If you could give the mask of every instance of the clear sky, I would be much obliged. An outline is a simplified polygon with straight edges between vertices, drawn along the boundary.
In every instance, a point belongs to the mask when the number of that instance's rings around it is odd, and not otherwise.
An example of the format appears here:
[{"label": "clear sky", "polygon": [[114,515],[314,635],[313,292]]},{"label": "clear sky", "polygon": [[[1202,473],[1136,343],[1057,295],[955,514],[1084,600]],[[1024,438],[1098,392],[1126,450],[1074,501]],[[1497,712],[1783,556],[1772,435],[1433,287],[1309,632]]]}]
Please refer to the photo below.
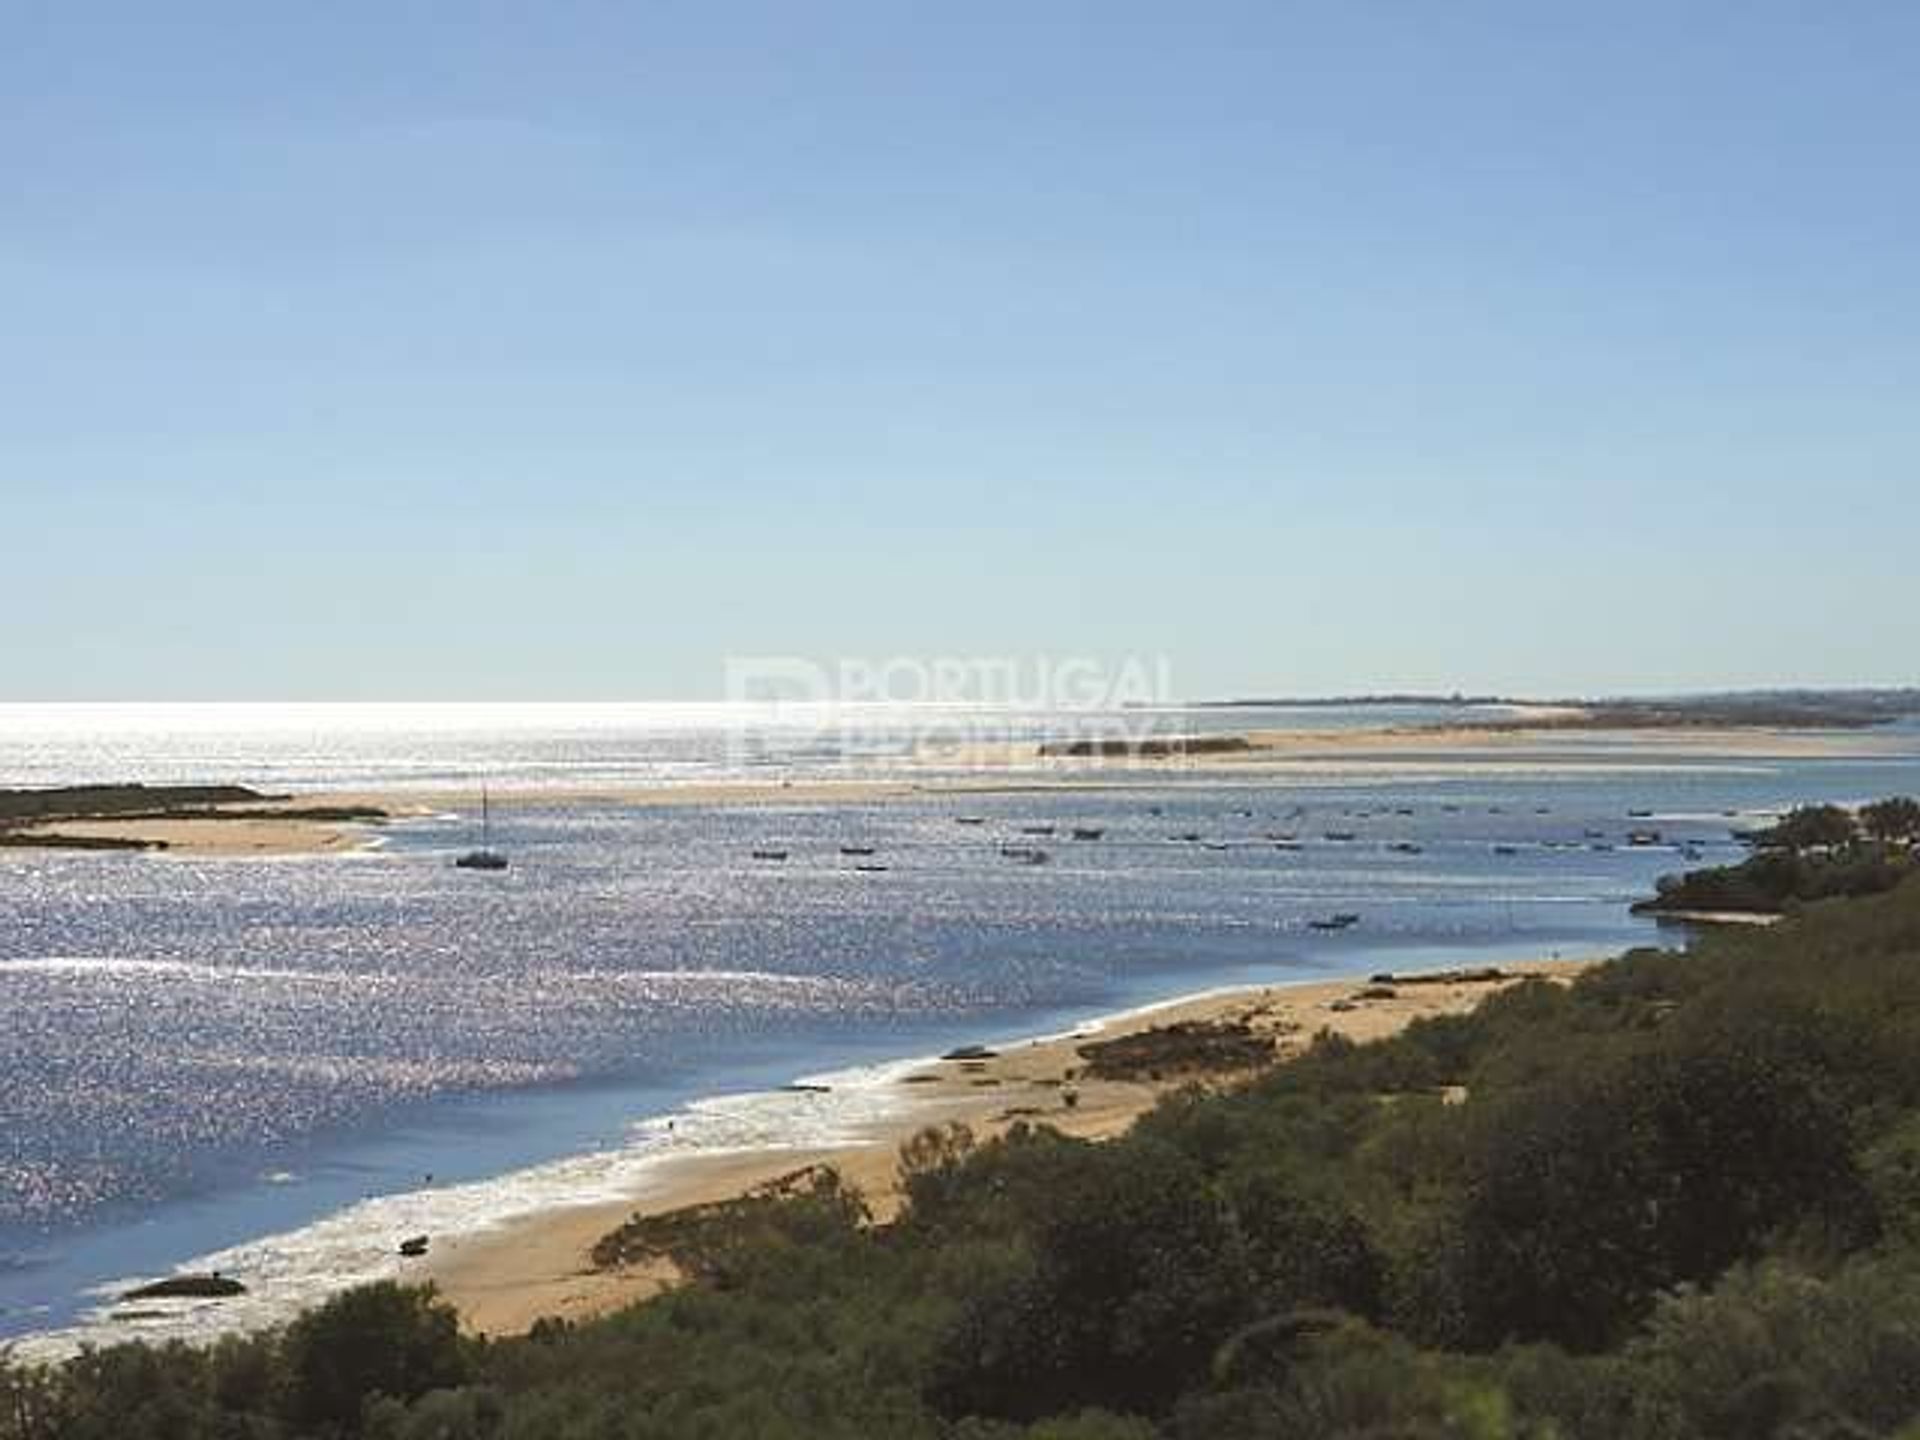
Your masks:
[{"label": "clear sky", "polygon": [[1891,4],[993,3],[164,3],[0,7],[0,698],[704,698],[719,695],[725,656],[1167,656],[1185,694],[1464,687],[1554,693],[1782,682],[1913,682],[1920,671],[1920,5]]}]

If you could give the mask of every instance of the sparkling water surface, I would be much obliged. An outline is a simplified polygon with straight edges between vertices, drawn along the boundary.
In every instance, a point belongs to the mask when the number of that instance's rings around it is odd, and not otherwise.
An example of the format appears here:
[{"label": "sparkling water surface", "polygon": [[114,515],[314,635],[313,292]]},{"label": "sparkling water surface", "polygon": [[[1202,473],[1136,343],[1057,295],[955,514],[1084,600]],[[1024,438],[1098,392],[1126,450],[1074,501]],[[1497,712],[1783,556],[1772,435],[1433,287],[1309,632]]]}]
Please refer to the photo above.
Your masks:
[{"label": "sparkling water surface", "polygon": [[[883,1069],[814,1097],[775,1089],[796,1076],[1024,1033],[1210,985],[1621,946],[1656,933],[1625,908],[1694,843],[1708,860],[1735,856],[1732,827],[1785,804],[1920,790],[1916,759],[1698,760],[1629,751],[1596,756],[1576,741],[1562,757],[1475,767],[1407,760],[1353,774],[1305,770],[1284,781],[1175,772],[1094,790],[935,796],[879,804],[712,806],[516,801],[495,815],[514,867],[499,876],[453,870],[450,856],[472,842],[471,816],[448,814],[392,825],[375,853],[259,860],[13,851],[0,869],[0,1336],[59,1326],[90,1305],[89,1288],[227,1250],[230,1265],[282,1297],[362,1273],[403,1224],[442,1232],[559,1199],[616,1193],[662,1148],[832,1136],[891,1099]],[[739,774],[738,716],[568,714],[434,728],[419,716],[235,715],[209,710],[185,726],[113,712],[106,723],[0,708],[0,783],[230,779],[307,789],[555,776],[593,782]],[[909,749],[912,725],[865,749],[815,754],[803,727],[755,736],[782,774],[890,766]],[[1178,730],[1248,728],[1243,711],[1174,715]],[[1262,714],[1261,725],[1355,723],[1347,713]],[[1338,909],[1364,915],[1355,931],[1327,936],[1309,922]],[[1000,855],[1003,844],[1044,845],[1053,862],[1028,868]],[[1661,847],[1627,846],[1633,827],[1659,828]]]}]

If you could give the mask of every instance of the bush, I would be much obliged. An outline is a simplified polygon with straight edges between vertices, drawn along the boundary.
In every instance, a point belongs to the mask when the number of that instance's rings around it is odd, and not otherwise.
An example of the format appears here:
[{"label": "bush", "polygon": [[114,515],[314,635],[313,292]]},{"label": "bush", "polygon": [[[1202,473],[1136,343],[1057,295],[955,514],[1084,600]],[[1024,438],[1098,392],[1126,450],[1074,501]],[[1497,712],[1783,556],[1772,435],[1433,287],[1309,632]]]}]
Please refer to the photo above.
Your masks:
[{"label": "bush", "polygon": [[1205,1368],[1214,1348],[1245,1313],[1244,1271],[1232,1232],[1197,1167],[1170,1147],[1150,1141],[1058,1151],[1050,1204],[1031,1237],[1030,1263],[1010,1281],[972,1300],[937,1357],[932,1395],[945,1412],[1032,1419],[1100,1403],[1142,1413],[1160,1409]]},{"label": "bush", "polygon": [[285,1413],[295,1424],[329,1436],[359,1434],[363,1408],[377,1396],[408,1401],[431,1390],[456,1387],[469,1376],[469,1355],[458,1333],[457,1315],[430,1290],[382,1283],[346,1292],[294,1321],[285,1332],[281,1361],[287,1387]]}]

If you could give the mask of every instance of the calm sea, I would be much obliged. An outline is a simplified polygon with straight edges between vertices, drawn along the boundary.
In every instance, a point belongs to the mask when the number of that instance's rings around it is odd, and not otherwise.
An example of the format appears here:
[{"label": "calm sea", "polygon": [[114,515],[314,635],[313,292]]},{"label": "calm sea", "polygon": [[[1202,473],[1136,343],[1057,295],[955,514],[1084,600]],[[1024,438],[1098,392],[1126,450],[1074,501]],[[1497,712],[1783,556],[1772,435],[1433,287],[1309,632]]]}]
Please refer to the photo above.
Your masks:
[{"label": "calm sea", "polygon": [[[885,1063],[971,1040],[1026,1034],[1209,985],[1622,946],[1654,935],[1625,908],[1693,844],[1709,860],[1737,854],[1733,828],[1790,803],[1920,791],[1920,733],[1899,754],[1871,759],[1693,759],[1571,740],[1552,756],[1470,764],[1414,755],[1259,780],[1188,771],[1073,792],[1019,792],[866,805],[674,806],[514,803],[495,816],[513,869],[488,877],[449,866],[473,835],[470,812],[396,824],[372,854],[261,861],[17,852],[0,857],[0,1338],[86,1322],[89,1334],[199,1334],[225,1323],[271,1319],[326,1287],[387,1271],[396,1234],[473,1228],[540,1204],[618,1193],[664,1153],[831,1136],[894,1101]],[[0,786],[110,779],[238,781],[294,790],[566,786],[896,774],[926,738],[1036,738],[1087,722],[1048,712],[867,713],[856,723],[714,706],[0,707]],[[192,1263],[246,1275],[248,1301],[125,1322],[102,1303],[124,1281]],[[1380,723],[1377,710],[1166,711],[1154,722],[1181,732]],[[998,853],[1014,839],[1048,846],[1052,864],[1020,867]],[[793,1078],[848,1067],[827,1095],[780,1090]],[[1308,922],[1342,909],[1365,917],[1352,932],[1327,936]],[[884,872],[857,872],[841,846],[872,846]],[[1628,847],[1627,830],[1651,826],[1667,844]]]}]

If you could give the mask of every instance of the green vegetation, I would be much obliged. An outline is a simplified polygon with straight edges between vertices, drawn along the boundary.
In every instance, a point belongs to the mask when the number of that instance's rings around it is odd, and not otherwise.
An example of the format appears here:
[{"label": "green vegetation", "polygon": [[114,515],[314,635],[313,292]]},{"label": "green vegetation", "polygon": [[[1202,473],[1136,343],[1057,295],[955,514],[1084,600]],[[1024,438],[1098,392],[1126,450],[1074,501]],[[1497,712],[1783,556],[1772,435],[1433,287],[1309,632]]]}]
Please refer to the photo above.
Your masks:
[{"label": "green vegetation", "polygon": [[328,805],[294,806],[283,803],[291,797],[271,795],[239,785],[147,785],[132,782],[37,789],[0,789],[0,832],[8,827],[87,819],[143,820],[166,819],[298,819],[325,822],[371,821],[388,818],[385,810],[369,805]]},{"label": "green vegetation", "polygon": [[1748,837],[1756,852],[1737,865],[1703,869],[1660,879],[1655,897],[1634,906],[1640,913],[1731,912],[1778,914],[1810,901],[1877,894],[1895,888],[1916,866],[1913,841],[1920,833],[1920,803],[1903,796],[1863,806],[1857,815],[1833,804],[1795,808],[1777,823]]},{"label": "green vegetation", "polygon": [[132,812],[157,812],[181,809],[200,809],[276,798],[246,787],[230,785],[194,786],[152,786],[136,783],[28,789],[0,789],[0,820],[49,820],[122,816]]},{"label": "green vegetation", "polygon": [[1273,1060],[1276,1041],[1270,1036],[1257,1034],[1243,1021],[1183,1021],[1079,1046],[1076,1053],[1086,1062],[1086,1074],[1092,1078],[1125,1080],[1156,1079],[1187,1074],[1210,1074],[1265,1066]]},{"label": "green vegetation", "polygon": [[1237,753],[1253,748],[1247,737],[1235,735],[1206,735],[1139,738],[1116,738],[1045,742],[1038,747],[1038,754],[1044,758],[1161,758],[1173,756]]},{"label": "green vegetation", "polygon": [[684,1440],[1311,1440],[1344,1436],[1834,1440],[1920,1434],[1920,879],[1878,896],[1809,905],[1786,925],[1708,935],[1686,953],[1637,950],[1565,987],[1534,981],[1501,992],[1470,1016],[1421,1021],[1393,1041],[1363,1046],[1328,1039],[1231,1094],[1175,1096],[1123,1138],[1097,1146],[1031,1127],[982,1145],[958,1128],[924,1134],[902,1152],[905,1210],[884,1227],[829,1173],[804,1171],[757,1196],[620,1232],[609,1258],[672,1257],[693,1279],[679,1291],[591,1325],[545,1324],[523,1340],[465,1341],[431,1294],[382,1286],[349,1294],[278,1333],[197,1350],[115,1347],[53,1372],[0,1372],[2,1440],[267,1440],[296,1436],[426,1440]]},{"label": "green vegetation", "polygon": [[1870,837],[1885,842],[1911,842],[1920,836],[1920,801],[1909,797],[1895,797],[1864,806],[1860,812],[1860,825]]}]

